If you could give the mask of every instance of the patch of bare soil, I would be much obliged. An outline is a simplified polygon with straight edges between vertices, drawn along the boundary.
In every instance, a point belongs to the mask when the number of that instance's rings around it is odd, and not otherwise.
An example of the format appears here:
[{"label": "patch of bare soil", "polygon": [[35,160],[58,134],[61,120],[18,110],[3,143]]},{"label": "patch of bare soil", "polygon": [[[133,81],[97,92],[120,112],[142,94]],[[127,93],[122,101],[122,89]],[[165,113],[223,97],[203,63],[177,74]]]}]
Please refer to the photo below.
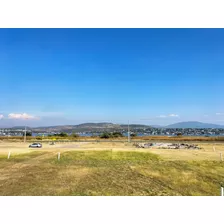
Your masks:
[{"label": "patch of bare soil", "polygon": [[71,144],[73,145],[56,145],[55,148],[79,148],[80,146],[81,145],[77,145]]}]

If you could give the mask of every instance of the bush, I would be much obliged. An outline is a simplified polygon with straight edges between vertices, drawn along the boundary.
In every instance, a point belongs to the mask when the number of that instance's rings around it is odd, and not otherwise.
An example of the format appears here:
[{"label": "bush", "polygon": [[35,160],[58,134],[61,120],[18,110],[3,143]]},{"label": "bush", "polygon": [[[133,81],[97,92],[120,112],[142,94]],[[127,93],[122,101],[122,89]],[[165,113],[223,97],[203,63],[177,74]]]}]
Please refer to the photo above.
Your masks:
[{"label": "bush", "polygon": [[102,133],[102,135],[101,133],[100,138],[106,138],[106,139],[111,137],[111,134],[106,132]]},{"label": "bush", "polygon": [[62,132],[58,135],[61,137],[67,137],[69,135],[65,132]]},{"label": "bush", "polygon": [[120,132],[115,132],[111,133],[105,132],[101,134],[100,137],[101,138],[112,138],[123,137],[123,134]]},{"label": "bush", "polygon": [[68,137],[68,134],[66,132],[62,132],[59,134],[54,134],[54,136],[63,137]]},{"label": "bush", "polygon": [[[32,132],[26,132],[26,137],[27,136],[32,136]],[[23,137],[25,134],[25,133],[23,133]]]},{"label": "bush", "polygon": [[132,137],[136,137],[138,135],[135,133],[131,133],[130,136]]},{"label": "bush", "polygon": [[71,137],[76,138],[80,136],[76,133],[72,133]]},{"label": "bush", "polygon": [[120,132],[114,132],[113,134],[112,132],[112,137],[116,137],[114,138],[119,137],[123,137],[123,134]]}]

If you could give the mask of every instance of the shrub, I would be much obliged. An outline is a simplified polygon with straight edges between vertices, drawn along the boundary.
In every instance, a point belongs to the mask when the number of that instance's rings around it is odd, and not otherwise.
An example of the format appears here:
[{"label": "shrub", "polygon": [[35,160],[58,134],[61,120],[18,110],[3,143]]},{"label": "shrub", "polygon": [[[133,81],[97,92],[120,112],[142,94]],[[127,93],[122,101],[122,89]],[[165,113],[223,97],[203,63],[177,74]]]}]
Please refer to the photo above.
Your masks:
[{"label": "shrub", "polygon": [[131,133],[130,136],[132,137],[136,137],[138,135],[135,133]]},{"label": "shrub", "polygon": [[111,137],[111,134],[107,132],[105,132],[101,134],[100,137],[101,138],[106,138],[106,139]]},{"label": "shrub", "polygon": [[111,133],[105,132],[101,134],[100,137],[101,138],[114,138],[123,137],[123,134],[120,132],[115,132]]},{"label": "shrub", "polygon": [[62,132],[59,134],[54,134],[54,136],[63,137],[68,137],[68,134],[66,132]]},{"label": "shrub", "polygon": [[80,136],[76,133],[72,133],[71,137],[76,138]]},{"label": "shrub", "polygon": [[[26,132],[26,137],[27,136],[32,136],[32,132]],[[25,133],[23,133],[23,137],[25,134]]]},{"label": "shrub", "polygon": [[116,137],[114,138],[119,137],[123,137],[123,134],[120,132],[114,132],[113,134],[112,132],[112,137]]}]

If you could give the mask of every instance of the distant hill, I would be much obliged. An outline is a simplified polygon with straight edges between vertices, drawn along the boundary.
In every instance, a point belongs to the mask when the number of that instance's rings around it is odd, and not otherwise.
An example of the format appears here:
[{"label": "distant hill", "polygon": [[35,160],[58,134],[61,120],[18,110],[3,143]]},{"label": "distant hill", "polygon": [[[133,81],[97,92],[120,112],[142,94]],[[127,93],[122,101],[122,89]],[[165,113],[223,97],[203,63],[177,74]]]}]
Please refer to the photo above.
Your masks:
[{"label": "distant hill", "polygon": [[[139,124],[131,124],[129,125],[130,129],[134,129],[145,128],[150,128],[151,126]],[[128,128],[128,125],[127,124],[123,124],[119,126],[122,128],[126,128],[124,129]]]},{"label": "distant hill", "polygon": [[120,126],[112,123],[84,123],[82,124],[76,125],[73,127],[80,128],[113,128],[117,126]]},{"label": "distant hill", "polygon": [[[128,128],[128,124],[123,124],[103,123],[82,123],[84,124],[72,125],[58,125],[54,126],[38,127],[26,127],[27,130],[31,130],[34,132],[75,132],[96,131],[116,131],[127,130]],[[211,124],[194,121],[189,121],[187,122],[182,122],[169,125],[165,126],[156,125],[152,125],[134,124],[129,124],[130,130],[136,129],[155,128],[224,128],[224,125]],[[14,129],[24,129],[24,126],[18,126],[11,128]]]},{"label": "distant hill", "polygon": [[[11,128],[14,129],[20,129],[24,130],[25,128],[25,126],[15,126]],[[31,129],[31,127],[27,127],[26,125],[26,129],[29,130]]]},{"label": "distant hill", "polygon": [[156,128],[162,128],[164,126],[158,125],[150,125],[151,127]]},{"label": "distant hill", "polygon": [[[104,123],[82,123],[84,124],[72,125],[62,125],[54,126],[42,127],[38,127],[32,128],[33,131],[40,132],[50,131],[53,132],[62,132],[60,131],[70,132],[74,131],[75,132],[94,131],[106,131],[121,130],[129,128],[127,124],[122,124]],[[150,126],[139,124],[131,124],[129,125],[130,129],[137,129],[150,128]]]},{"label": "distant hill", "polygon": [[224,128],[224,126],[223,125],[219,125],[215,124],[205,123],[194,121],[190,121],[186,122],[182,122],[169,125],[164,127],[165,128]]}]

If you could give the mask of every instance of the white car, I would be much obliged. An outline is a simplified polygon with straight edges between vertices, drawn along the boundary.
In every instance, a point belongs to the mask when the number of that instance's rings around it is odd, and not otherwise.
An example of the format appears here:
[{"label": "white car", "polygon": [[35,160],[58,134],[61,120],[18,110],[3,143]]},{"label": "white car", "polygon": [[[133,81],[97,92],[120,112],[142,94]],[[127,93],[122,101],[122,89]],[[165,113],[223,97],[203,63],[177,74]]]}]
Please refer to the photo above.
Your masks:
[{"label": "white car", "polygon": [[42,148],[42,144],[40,143],[34,143],[28,146],[31,148]]}]

